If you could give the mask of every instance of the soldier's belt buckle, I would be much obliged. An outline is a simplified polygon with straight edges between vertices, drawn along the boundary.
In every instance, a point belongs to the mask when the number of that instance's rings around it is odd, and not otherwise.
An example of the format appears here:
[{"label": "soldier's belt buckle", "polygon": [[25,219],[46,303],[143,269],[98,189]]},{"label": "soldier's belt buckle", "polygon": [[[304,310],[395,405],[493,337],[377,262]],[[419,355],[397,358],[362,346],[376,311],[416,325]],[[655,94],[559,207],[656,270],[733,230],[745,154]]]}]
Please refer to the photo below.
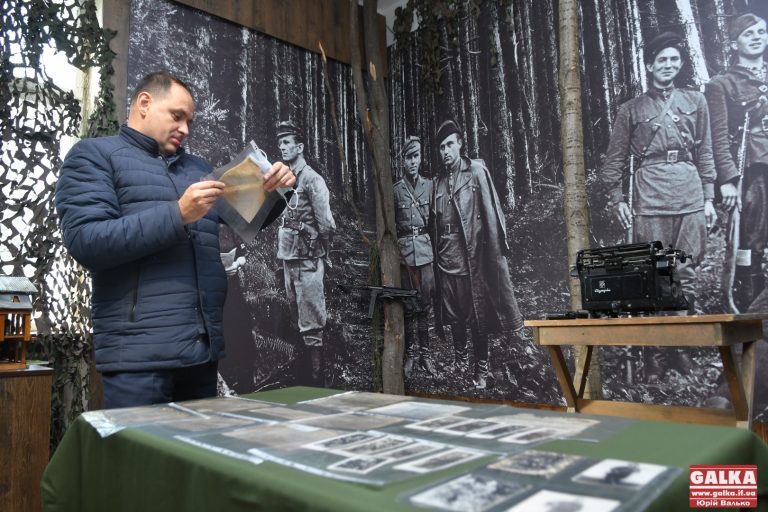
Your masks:
[{"label": "soldier's belt buckle", "polygon": [[676,163],[678,160],[678,156],[679,150],[668,150],[667,153],[666,162],[669,163]]},{"label": "soldier's belt buckle", "polygon": [[761,119],[762,129],[764,132],[768,132],[768,114]]},{"label": "soldier's belt buckle", "polygon": [[415,236],[419,235],[420,233],[420,227],[412,226],[412,235]]}]

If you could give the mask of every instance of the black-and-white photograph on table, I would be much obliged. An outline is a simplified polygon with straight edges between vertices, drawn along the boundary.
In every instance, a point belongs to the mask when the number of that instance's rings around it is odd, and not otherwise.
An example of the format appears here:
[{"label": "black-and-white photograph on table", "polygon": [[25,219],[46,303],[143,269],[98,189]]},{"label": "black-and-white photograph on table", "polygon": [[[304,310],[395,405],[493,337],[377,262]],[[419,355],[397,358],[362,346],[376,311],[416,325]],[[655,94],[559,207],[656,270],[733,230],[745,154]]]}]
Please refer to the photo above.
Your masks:
[{"label": "black-and-white photograph on table", "polygon": [[622,503],[616,500],[546,490],[542,490],[505,511],[508,512],[598,512],[611,512],[617,509]]},{"label": "black-and-white photograph on table", "polygon": [[610,459],[605,459],[573,477],[573,481],[582,483],[595,484],[624,488],[636,489],[648,484],[670,468],[659,465]]},{"label": "black-and-white photograph on table", "polygon": [[491,454],[475,450],[460,448],[452,448],[445,451],[430,455],[424,458],[397,465],[394,469],[416,473],[427,473],[437,471],[458,465]]},{"label": "black-and-white photograph on table", "polygon": [[530,487],[518,482],[494,479],[483,475],[468,474],[414,495],[410,497],[410,502],[417,505],[444,510],[460,512],[482,512],[511,498]]},{"label": "black-and-white photograph on table", "polygon": [[349,446],[375,439],[379,436],[364,432],[353,432],[336,437],[305,445],[303,448],[321,451],[335,452],[340,450],[342,451]]},{"label": "black-and-white photograph on table", "polygon": [[489,465],[488,468],[490,469],[525,475],[531,475],[546,478],[550,478],[556,475],[574,463],[583,459],[579,456],[550,452],[533,450],[529,450],[506,457]]},{"label": "black-and-white photograph on table", "polygon": [[334,471],[341,471],[359,474],[368,474],[376,469],[393,462],[393,459],[381,456],[364,456],[362,457],[358,457],[346,459],[328,466],[328,469]]}]

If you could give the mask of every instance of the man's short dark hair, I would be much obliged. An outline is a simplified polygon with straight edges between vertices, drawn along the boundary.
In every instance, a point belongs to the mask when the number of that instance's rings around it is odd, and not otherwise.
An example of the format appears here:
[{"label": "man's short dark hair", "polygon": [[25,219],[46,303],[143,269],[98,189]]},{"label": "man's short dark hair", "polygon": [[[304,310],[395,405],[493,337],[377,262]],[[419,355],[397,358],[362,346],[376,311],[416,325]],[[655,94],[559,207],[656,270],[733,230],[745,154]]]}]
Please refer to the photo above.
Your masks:
[{"label": "man's short dark hair", "polygon": [[194,96],[188,85],[176,76],[166,71],[157,71],[144,76],[135,87],[131,97],[131,104],[134,104],[140,93],[147,92],[152,95],[161,96],[168,92],[174,83],[184,88],[194,100]]}]

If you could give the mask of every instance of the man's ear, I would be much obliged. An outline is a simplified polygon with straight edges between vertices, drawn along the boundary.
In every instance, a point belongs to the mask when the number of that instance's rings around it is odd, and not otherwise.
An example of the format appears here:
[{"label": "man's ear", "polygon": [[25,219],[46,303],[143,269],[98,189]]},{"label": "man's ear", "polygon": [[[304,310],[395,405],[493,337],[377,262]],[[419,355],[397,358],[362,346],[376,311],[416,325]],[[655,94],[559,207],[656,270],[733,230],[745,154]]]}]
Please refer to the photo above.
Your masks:
[{"label": "man's ear", "polygon": [[302,154],[303,154],[304,150],[304,143],[298,143],[297,145],[299,153]]},{"label": "man's ear", "polygon": [[151,105],[153,99],[150,93],[146,91],[141,91],[138,95],[136,99],[136,107],[141,116],[145,117],[148,109]]}]

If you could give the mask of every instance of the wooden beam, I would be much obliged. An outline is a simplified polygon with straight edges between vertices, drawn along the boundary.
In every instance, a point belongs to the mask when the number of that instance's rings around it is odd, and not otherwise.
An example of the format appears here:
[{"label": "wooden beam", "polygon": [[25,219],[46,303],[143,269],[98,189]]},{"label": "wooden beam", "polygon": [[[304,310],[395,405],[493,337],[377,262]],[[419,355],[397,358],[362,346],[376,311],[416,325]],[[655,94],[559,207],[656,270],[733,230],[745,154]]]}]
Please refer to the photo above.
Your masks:
[{"label": "wooden beam", "polygon": [[[338,61],[349,64],[351,60],[351,51],[349,43],[350,25],[346,0],[173,0],[176,2],[208,13],[317,53],[321,41],[327,56]],[[385,17],[380,15],[379,20],[380,49],[382,57],[382,61],[386,62],[386,32]],[[361,40],[361,54],[365,54]]]}]

